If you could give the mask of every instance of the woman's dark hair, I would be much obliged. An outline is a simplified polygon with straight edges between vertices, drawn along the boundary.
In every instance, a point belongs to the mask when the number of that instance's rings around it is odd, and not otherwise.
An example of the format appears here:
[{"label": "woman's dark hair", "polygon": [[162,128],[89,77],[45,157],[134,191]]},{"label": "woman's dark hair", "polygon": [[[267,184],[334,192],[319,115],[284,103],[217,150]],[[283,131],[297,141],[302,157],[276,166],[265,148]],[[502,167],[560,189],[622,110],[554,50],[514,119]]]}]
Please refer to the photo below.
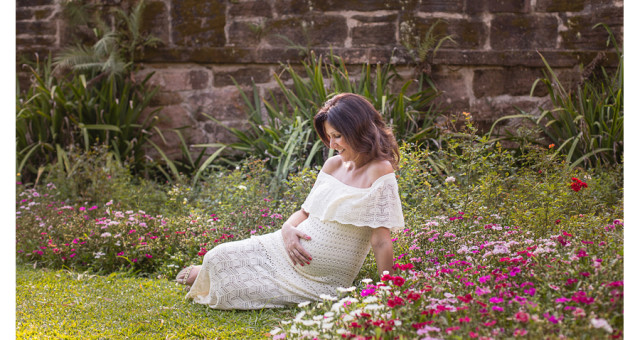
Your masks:
[{"label": "woman's dark hair", "polygon": [[384,122],[381,115],[367,99],[359,95],[351,93],[343,93],[335,96],[327,101],[314,117],[314,128],[325,145],[329,146],[330,142],[324,127],[325,120],[341,134],[345,137],[346,141],[356,152],[366,155],[369,160],[388,160],[397,171],[400,154],[398,146],[392,131]]}]

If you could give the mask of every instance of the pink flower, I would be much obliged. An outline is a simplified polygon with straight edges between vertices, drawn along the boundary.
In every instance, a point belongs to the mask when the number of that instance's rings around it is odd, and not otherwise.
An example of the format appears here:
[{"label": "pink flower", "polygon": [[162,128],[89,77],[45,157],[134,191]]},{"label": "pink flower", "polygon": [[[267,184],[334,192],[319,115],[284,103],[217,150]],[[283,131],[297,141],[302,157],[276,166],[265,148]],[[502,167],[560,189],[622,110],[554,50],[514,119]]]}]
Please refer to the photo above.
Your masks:
[{"label": "pink flower", "polygon": [[85,207],[81,207],[77,210],[81,211],[85,211],[87,209]]},{"label": "pink flower", "polygon": [[489,302],[494,303],[502,303],[504,300],[502,298],[498,297],[491,297],[489,300]]},{"label": "pink flower", "polygon": [[479,282],[481,283],[485,283],[492,278],[491,277],[490,275],[486,275],[488,276],[483,276],[478,279]]},{"label": "pink flower", "polygon": [[375,294],[376,290],[377,289],[374,288],[370,289],[363,289],[361,292],[361,296],[364,297]]},{"label": "pink flower", "polygon": [[153,257],[153,256],[149,254],[145,254],[145,257],[149,258],[149,259]]},{"label": "pink flower", "polygon": [[393,277],[393,284],[397,286],[401,286],[405,283],[405,279],[399,276],[395,276],[397,277]]},{"label": "pink flower", "polygon": [[518,322],[525,323],[529,321],[529,314],[525,312],[522,311],[518,311],[514,316],[514,317]]},{"label": "pink flower", "polygon": [[536,291],[536,289],[532,287],[533,288],[524,289],[524,291],[525,293],[531,295],[529,296],[534,296]]},{"label": "pink flower", "polygon": [[492,310],[501,312],[505,310],[502,307],[498,306],[492,306]]},{"label": "pink flower", "polygon": [[89,208],[88,211],[94,210],[98,208],[97,206],[93,206]]},{"label": "pink flower", "polygon": [[459,323],[468,323],[472,320],[467,316],[466,316],[462,318],[459,318]]},{"label": "pink flower", "polygon": [[124,251],[122,251],[118,253],[117,252],[117,256],[123,256],[124,255]]},{"label": "pink flower", "polygon": [[513,335],[517,337],[518,336],[523,336],[527,334],[527,331],[524,329],[515,329]]}]

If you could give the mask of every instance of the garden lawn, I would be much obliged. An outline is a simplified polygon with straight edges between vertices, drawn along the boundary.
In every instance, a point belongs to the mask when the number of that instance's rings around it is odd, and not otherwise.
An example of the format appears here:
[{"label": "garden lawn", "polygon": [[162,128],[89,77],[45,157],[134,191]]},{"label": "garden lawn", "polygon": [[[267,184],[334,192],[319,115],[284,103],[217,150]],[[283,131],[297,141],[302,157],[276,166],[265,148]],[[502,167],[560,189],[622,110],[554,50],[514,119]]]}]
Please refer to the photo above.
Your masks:
[{"label": "garden lawn", "polygon": [[52,338],[77,339],[260,339],[277,323],[277,319],[290,316],[287,310],[241,311],[221,311],[190,303],[184,299],[185,291],[175,283],[162,279],[136,278],[115,273],[108,276],[91,275],[63,270],[34,269],[26,266],[18,265],[16,273],[16,339]]}]

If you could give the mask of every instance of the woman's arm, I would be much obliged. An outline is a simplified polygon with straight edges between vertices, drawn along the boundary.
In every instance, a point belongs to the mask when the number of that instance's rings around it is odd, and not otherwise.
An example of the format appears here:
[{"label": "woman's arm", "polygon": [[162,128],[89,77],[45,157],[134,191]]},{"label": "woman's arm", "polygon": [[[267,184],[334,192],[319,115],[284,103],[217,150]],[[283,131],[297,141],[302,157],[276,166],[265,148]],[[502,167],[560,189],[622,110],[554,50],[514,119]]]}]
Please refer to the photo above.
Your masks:
[{"label": "woman's arm", "polygon": [[291,215],[283,225],[281,231],[286,250],[294,265],[299,264],[303,267],[305,263],[310,265],[311,256],[300,243],[300,237],[308,240],[312,239],[310,237],[296,228],[300,223],[308,218],[308,213],[301,209]]},{"label": "woman's arm", "polygon": [[374,228],[371,237],[371,243],[375,257],[376,262],[379,275],[382,275],[383,271],[388,271],[390,274],[393,273],[393,246],[390,234],[390,229],[383,227],[377,227],[379,228]]}]

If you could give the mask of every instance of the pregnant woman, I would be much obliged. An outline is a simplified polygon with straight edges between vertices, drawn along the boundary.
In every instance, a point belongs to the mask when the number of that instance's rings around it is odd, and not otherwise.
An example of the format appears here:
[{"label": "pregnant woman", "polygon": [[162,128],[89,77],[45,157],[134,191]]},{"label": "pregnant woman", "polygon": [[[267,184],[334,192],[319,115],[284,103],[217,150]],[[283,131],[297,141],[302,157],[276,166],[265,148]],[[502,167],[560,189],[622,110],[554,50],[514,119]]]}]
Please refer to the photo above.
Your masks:
[{"label": "pregnant woman", "polygon": [[404,227],[404,222],[395,174],[399,158],[398,146],[392,132],[384,123],[381,116],[365,98],[355,94],[343,93],[327,101],[314,118],[315,129],[324,144],[335,150],[337,155],[328,159],[323,166],[311,191],[299,210],[291,215],[280,230],[273,233],[218,245],[205,255],[201,266],[191,266],[182,270],[175,279],[180,283],[192,286],[186,296],[194,301],[218,309],[256,309],[282,307],[310,300],[320,300],[322,295],[336,295],[336,287],[351,287],[371,247],[374,253],[378,272],[392,271],[393,251],[390,230]]}]

